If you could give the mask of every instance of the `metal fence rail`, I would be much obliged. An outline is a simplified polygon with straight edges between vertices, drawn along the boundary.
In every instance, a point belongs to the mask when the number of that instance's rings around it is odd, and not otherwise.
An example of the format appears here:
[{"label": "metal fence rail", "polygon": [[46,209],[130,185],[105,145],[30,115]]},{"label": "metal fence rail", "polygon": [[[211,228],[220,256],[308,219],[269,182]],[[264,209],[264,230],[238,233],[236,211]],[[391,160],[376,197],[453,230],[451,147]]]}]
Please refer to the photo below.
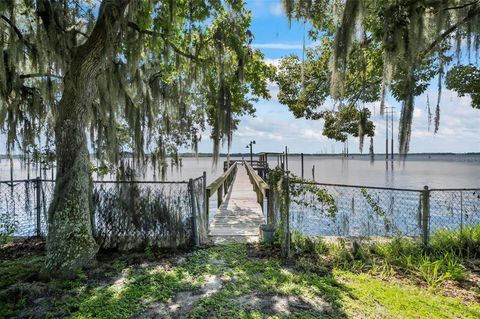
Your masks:
[{"label": "metal fence rail", "polygon": [[[92,228],[94,236],[101,247],[126,249],[142,247],[149,245],[161,247],[174,247],[205,244],[207,240],[208,225],[205,202],[206,192],[206,174],[198,178],[187,181],[173,182],[159,182],[137,181],[130,182],[108,181],[94,181],[93,199]],[[0,233],[6,231],[9,225],[13,225],[14,229],[13,236],[25,237],[32,236],[46,236],[48,231],[48,209],[54,193],[55,182],[50,180],[33,179],[35,180],[0,181]]]}]

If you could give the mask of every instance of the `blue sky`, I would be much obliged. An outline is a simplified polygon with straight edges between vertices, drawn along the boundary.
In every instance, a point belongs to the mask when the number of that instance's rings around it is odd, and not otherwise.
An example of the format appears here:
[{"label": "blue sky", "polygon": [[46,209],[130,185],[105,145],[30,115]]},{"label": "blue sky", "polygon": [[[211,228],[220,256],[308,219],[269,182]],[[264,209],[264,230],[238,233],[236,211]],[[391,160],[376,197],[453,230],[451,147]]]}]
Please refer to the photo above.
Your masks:
[{"label": "blue sky", "polygon": [[[323,125],[323,121],[311,121],[303,119],[295,119],[288,110],[286,106],[280,104],[276,98],[278,87],[271,83],[270,90],[272,97],[269,101],[262,100],[255,104],[257,110],[256,117],[243,117],[239,129],[234,134],[231,152],[246,152],[246,146],[250,140],[256,140],[255,151],[282,151],[286,145],[291,152],[317,153],[326,152],[341,152],[342,144],[327,139],[321,135]],[[470,108],[470,98],[466,97],[462,98],[457,97],[456,93],[444,89],[441,107],[441,116],[440,131],[435,135],[432,130],[428,131],[428,124],[426,108],[426,100],[428,95],[433,109],[437,96],[435,83],[426,94],[417,98],[414,116],[413,129],[410,148],[411,152],[480,152],[480,111]],[[301,56],[304,32],[303,23],[292,21],[290,26],[281,6],[280,0],[247,0],[248,7],[252,12],[253,18],[251,30],[255,36],[253,46],[261,49],[269,63],[277,63],[279,58],[293,53]],[[367,105],[377,114],[373,118],[376,125],[376,135],[374,139],[375,153],[383,153],[385,149],[385,121],[383,117],[378,116],[379,105]],[[398,142],[398,119],[401,106],[390,97],[388,103],[396,108],[397,112],[394,123],[394,143]],[[212,148],[211,142],[205,137],[198,149],[202,152],[211,152]],[[351,152],[358,152],[358,143],[357,139],[350,139],[349,146]],[[368,143],[363,150],[368,153]],[[226,145],[222,151],[227,151]],[[307,45],[311,44],[307,38]]]},{"label": "blue sky", "polygon": [[[285,146],[289,147],[290,152],[303,153],[341,152],[342,144],[325,138],[322,134],[323,122],[300,119],[295,119],[286,106],[279,104],[276,95],[279,88],[272,83],[269,87],[272,98],[268,100],[262,100],[254,104],[257,110],[256,117],[243,117],[238,130],[234,134],[231,152],[249,152],[245,147],[251,140],[257,141],[253,151],[282,151]],[[441,120],[440,131],[435,135],[428,127],[427,114],[425,106],[428,94],[433,109],[437,96],[435,82],[426,94],[417,98],[413,124],[410,151],[415,152],[480,152],[480,110],[471,109],[469,97],[458,98],[456,94],[444,89],[441,108]],[[290,25],[283,11],[280,0],[246,0],[248,7],[252,12],[253,18],[251,29],[255,37],[253,46],[260,49],[265,55],[267,62],[275,64],[282,57],[292,54],[301,55],[304,35],[303,23],[292,21]],[[378,115],[379,105],[368,105],[375,115],[373,119],[376,125],[376,135],[374,139],[375,153],[383,153],[385,149],[385,120]],[[212,142],[208,138],[210,132],[205,132],[199,147],[199,152],[213,152]],[[398,122],[399,112],[402,107],[391,98],[387,102],[396,108],[396,113],[394,125],[395,137],[394,141],[397,145]],[[358,139],[350,139],[349,144],[350,152],[358,152]],[[4,136],[0,136],[0,153],[4,152]],[[364,152],[368,152],[368,143],[365,144]],[[228,152],[226,145],[221,152]],[[306,46],[311,44],[307,38]]]}]

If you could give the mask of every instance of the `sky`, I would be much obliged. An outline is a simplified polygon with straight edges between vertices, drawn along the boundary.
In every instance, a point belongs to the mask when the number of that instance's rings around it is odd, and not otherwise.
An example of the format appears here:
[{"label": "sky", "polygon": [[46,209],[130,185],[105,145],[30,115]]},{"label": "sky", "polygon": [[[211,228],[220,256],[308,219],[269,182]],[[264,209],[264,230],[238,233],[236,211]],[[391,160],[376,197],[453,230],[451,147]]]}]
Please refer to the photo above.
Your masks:
[{"label": "sky", "polygon": [[[276,97],[279,88],[273,82],[269,85],[271,100],[262,100],[255,103],[256,117],[246,116],[242,118],[238,129],[234,134],[230,153],[247,153],[246,144],[255,139],[254,151],[283,151],[286,145],[291,153],[310,153],[341,152],[343,144],[327,139],[322,134],[323,120],[315,120],[295,119],[286,106],[279,103]],[[433,83],[426,93],[416,99],[410,149],[411,153],[436,152],[480,152],[480,110],[471,108],[469,97],[459,98],[456,93],[444,89],[442,96],[440,130],[436,135],[432,129],[428,130],[428,115],[426,109],[427,95],[429,96],[431,108],[434,109],[437,98],[437,84]],[[251,29],[255,37],[253,45],[264,53],[268,63],[278,63],[280,58],[292,54],[302,55],[304,32],[303,23],[294,21],[290,25],[283,11],[280,0],[246,0],[253,17]],[[375,153],[385,153],[385,119],[379,115],[379,103],[369,105],[376,127],[374,142]],[[387,101],[388,105],[396,108],[394,119],[394,143],[396,152],[398,141],[398,120],[402,106],[390,97]],[[199,152],[212,152],[212,144],[206,133],[199,147]],[[348,141],[350,153],[359,152],[358,139],[352,138]],[[369,144],[365,143],[363,152],[368,153]],[[221,152],[228,152],[226,144]],[[306,45],[311,44],[307,36]]]},{"label": "sky", "polygon": [[[315,120],[295,119],[286,106],[279,103],[277,98],[278,88],[273,82],[269,86],[271,99],[258,101],[254,105],[257,111],[255,117],[247,116],[242,118],[238,129],[234,134],[230,153],[246,153],[250,151],[245,146],[255,139],[254,152],[268,151],[281,153],[286,145],[291,153],[341,153],[343,144],[328,139],[322,135],[323,120]],[[442,95],[440,131],[436,134],[428,130],[428,121],[426,109],[427,94],[433,110],[437,97],[436,83],[432,83],[428,91],[416,99],[410,149],[410,153],[437,152],[480,152],[480,110],[471,108],[469,97],[459,98],[456,93],[444,89]],[[279,0],[246,0],[247,6],[253,13],[251,29],[255,37],[252,45],[264,52],[267,63],[277,64],[281,58],[291,54],[302,55],[304,32],[303,23],[292,21],[290,25]],[[379,103],[368,105],[371,110],[376,127],[374,142],[375,153],[385,153],[385,119],[379,115]],[[398,121],[401,105],[390,97],[386,102],[397,109],[394,119],[394,142],[396,152],[398,141]],[[198,152],[212,153],[213,147],[207,130],[203,135]],[[350,153],[359,153],[358,139],[350,138],[349,143]],[[4,153],[5,136],[0,136],[0,153]],[[369,142],[366,141],[363,152],[368,153]],[[223,153],[229,152],[226,143],[222,149]],[[306,46],[313,45],[306,36]],[[188,148],[181,151],[190,151]]]}]

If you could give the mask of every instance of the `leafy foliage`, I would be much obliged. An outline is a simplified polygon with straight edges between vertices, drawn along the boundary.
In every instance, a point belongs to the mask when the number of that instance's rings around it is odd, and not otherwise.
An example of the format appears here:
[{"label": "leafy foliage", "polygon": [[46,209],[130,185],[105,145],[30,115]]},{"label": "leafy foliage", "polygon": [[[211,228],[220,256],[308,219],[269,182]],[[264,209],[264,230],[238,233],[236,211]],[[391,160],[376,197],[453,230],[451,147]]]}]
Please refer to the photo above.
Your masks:
[{"label": "leafy foliage", "polygon": [[[239,116],[255,112],[252,103],[256,97],[268,98],[266,79],[272,70],[262,61],[263,55],[249,46],[253,36],[248,29],[252,15],[244,8],[244,1],[206,1],[202,0],[162,1],[125,0],[117,3],[118,7],[113,9],[104,1],[43,1],[4,1],[0,7],[0,125],[3,133],[7,133],[9,150],[18,147],[25,152],[29,147],[42,148],[36,140],[44,136],[54,136],[56,112],[63,95],[67,73],[75,57],[75,52],[97,40],[94,31],[95,24],[101,22],[103,11],[125,8],[117,38],[108,38],[100,73],[96,80],[93,101],[84,111],[88,116],[87,123],[90,130],[90,142],[98,159],[118,165],[122,152],[133,152],[140,163],[144,158],[147,151],[159,168],[165,163],[161,160],[168,154],[175,154],[179,146],[190,145],[194,150],[207,123],[211,126],[217,154],[219,143],[224,139],[230,141],[232,131],[237,127]],[[104,29],[113,28],[107,20]]]},{"label": "leafy foliage", "polygon": [[2,245],[8,243],[12,238],[16,228],[16,223],[15,219],[11,217],[8,213],[4,212],[0,212],[0,245]]},{"label": "leafy foliage", "polygon": [[472,107],[480,109],[480,70],[478,67],[471,65],[465,66],[457,66],[450,70],[446,79],[447,88],[451,89],[457,92],[461,96],[470,95],[472,99]]},{"label": "leafy foliage", "polygon": [[[277,78],[280,88],[279,100],[290,108],[297,117],[323,118],[323,112],[317,109],[329,102],[328,97],[340,103],[358,107],[364,102],[380,101],[382,114],[385,107],[385,99],[389,91],[396,100],[402,103],[399,138],[399,147],[402,154],[408,154],[415,98],[425,92],[435,77],[438,77],[438,97],[435,115],[435,133],[439,125],[442,84],[447,77],[447,86],[462,95],[468,94],[472,95],[472,107],[478,107],[476,69],[473,65],[452,67],[454,57],[457,65],[464,61],[461,53],[466,53],[470,63],[472,50],[478,58],[480,43],[480,2],[468,0],[408,0],[404,1],[392,0],[354,0],[338,1],[334,0],[312,1],[290,0],[283,2],[289,19],[307,20],[312,26],[309,36],[319,45],[307,51],[306,59],[303,63],[294,57],[287,57],[281,62]],[[302,67],[305,71],[305,82],[300,81],[299,74]],[[321,99],[308,99],[303,96],[315,96]]]}]

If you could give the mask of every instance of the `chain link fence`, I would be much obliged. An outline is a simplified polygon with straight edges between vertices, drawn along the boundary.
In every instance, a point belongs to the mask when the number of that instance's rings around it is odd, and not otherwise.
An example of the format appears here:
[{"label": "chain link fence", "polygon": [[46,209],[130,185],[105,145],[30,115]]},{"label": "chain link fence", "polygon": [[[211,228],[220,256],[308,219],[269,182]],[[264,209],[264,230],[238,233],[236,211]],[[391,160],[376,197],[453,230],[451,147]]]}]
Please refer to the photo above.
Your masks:
[{"label": "chain link fence", "polygon": [[426,246],[431,233],[441,229],[454,230],[461,230],[466,227],[480,224],[480,189],[430,189],[426,187],[420,190],[412,189],[354,186],[318,183],[295,179],[289,179],[288,186],[289,228],[307,235],[320,236],[333,236],[362,238],[383,237],[421,237]]},{"label": "chain link fence", "polygon": [[410,189],[346,185],[319,183],[290,176],[284,172],[275,177],[271,181],[267,218],[269,224],[275,224],[281,235],[282,253],[288,257],[290,253],[290,233],[294,231],[310,236],[326,236],[359,239],[373,239],[380,240],[388,238],[419,238],[424,246],[428,248],[430,236],[435,232],[441,230],[455,230],[461,233],[466,229],[480,225],[480,188],[462,189],[430,189],[426,186],[422,189]]},{"label": "chain link fence", "polygon": [[[205,244],[207,240],[208,225],[205,202],[206,192],[206,174],[198,178],[187,181],[173,182],[154,182],[138,181],[130,182],[108,181],[95,181],[93,195],[92,230],[97,241],[102,248],[112,248],[129,249],[150,246],[175,248],[176,247]],[[54,193],[55,181],[35,179],[18,181],[0,181],[0,233],[10,232],[14,237],[46,236],[48,231],[48,209]]]},{"label": "chain link fence", "polygon": [[474,226],[480,224],[480,188],[476,189],[432,189],[430,192],[430,229],[435,230],[441,228],[449,230],[458,230],[462,231],[465,227]]},{"label": "chain link fence", "polygon": [[24,237],[45,235],[47,230],[46,224],[48,207],[53,195],[54,187],[54,182],[38,179],[32,180],[24,180],[0,181],[0,213],[1,219],[0,232],[4,232],[8,227],[5,225],[13,225],[12,231],[14,236],[19,236]]}]

